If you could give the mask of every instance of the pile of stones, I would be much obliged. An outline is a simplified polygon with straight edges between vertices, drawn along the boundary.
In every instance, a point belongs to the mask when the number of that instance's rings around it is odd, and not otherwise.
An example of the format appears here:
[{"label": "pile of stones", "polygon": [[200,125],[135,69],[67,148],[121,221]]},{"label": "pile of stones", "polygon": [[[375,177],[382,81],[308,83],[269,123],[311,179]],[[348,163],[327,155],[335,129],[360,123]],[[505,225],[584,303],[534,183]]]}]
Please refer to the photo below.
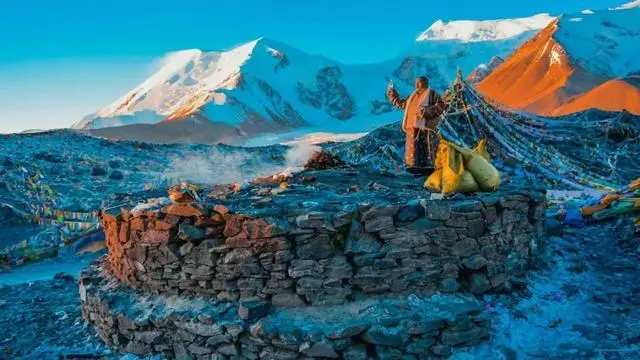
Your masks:
[{"label": "pile of stones", "polygon": [[[407,358],[447,356],[455,346],[469,346],[489,337],[489,320],[482,315],[482,307],[472,296],[495,290],[507,291],[534,261],[544,243],[544,194],[533,190],[484,194],[463,199],[428,200],[414,197],[361,201],[362,197],[338,194],[342,204],[318,201],[292,186],[269,202],[252,194],[230,194],[196,204],[174,204],[160,208],[101,214],[110,253],[80,276],[83,316],[94,324],[102,339],[110,346],[141,355],[160,354],[167,358],[194,359],[218,359],[236,357],[255,359],[338,358]],[[324,189],[327,200],[331,191]]]}]

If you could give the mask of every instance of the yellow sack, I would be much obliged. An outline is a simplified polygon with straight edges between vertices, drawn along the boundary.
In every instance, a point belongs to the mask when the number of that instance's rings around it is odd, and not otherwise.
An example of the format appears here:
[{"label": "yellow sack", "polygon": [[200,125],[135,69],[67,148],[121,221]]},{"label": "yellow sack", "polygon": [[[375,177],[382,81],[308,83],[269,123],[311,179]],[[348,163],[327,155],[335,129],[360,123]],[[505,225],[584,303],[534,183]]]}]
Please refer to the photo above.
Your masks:
[{"label": "yellow sack", "polygon": [[436,154],[436,158],[434,162],[434,168],[437,169],[443,169],[445,165],[445,158],[447,157],[448,147],[446,142],[442,139],[441,139],[439,143],[438,148]]},{"label": "yellow sack", "polygon": [[479,192],[480,188],[478,184],[475,180],[473,176],[470,171],[465,171],[461,177],[458,185],[457,192],[464,193],[472,193]]},{"label": "yellow sack", "polygon": [[444,194],[452,193],[458,191],[458,187],[462,176],[465,170],[464,165],[463,155],[453,147],[446,143],[442,145],[447,147],[446,156],[444,160],[445,165],[442,170],[442,178],[441,189]]},{"label": "yellow sack", "polygon": [[480,155],[487,160],[489,160],[489,155],[487,150],[486,149],[486,139],[481,139],[476,145],[472,151]]},{"label": "yellow sack", "polygon": [[496,168],[488,161],[489,154],[486,149],[486,141],[481,139],[472,151],[442,139],[441,138],[434,164],[436,171],[424,182],[424,187],[431,191],[440,191],[445,194],[455,192],[468,193],[481,191],[493,191],[497,189],[500,183],[500,175]]},{"label": "yellow sack", "polygon": [[424,187],[428,190],[435,192],[440,192],[441,190],[442,174],[442,169],[437,169],[427,178],[424,184]]},{"label": "yellow sack", "polygon": [[[463,163],[466,163],[474,153],[472,150],[459,146],[456,144],[448,142],[445,141],[448,146],[451,147],[456,151],[461,154],[461,155],[463,159]],[[440,141],[444,141],[442,138]]]},{"label": "yellow sack", "polygon": [[482,191],[494,191],[500,186],[500,175],[497,169],[486,159],[482,155],[475,153],[468,161],[466,164],[466,168],[473,176]]}]

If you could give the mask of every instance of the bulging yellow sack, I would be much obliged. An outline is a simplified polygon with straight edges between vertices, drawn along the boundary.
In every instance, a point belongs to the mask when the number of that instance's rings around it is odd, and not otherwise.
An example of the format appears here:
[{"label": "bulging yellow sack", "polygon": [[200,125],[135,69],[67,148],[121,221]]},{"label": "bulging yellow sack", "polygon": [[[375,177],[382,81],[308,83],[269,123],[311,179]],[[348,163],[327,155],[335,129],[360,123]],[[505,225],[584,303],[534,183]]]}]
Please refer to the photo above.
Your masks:
[{"label": "bulging yellow sack", "polygon": [[446,194],[458,191],[460,180],[465,170],[464,165],[463,155],[453,147],[445,144],[448,148],[446,152],[445,164],[442,170],[442,176],[441,191]]},{"label": "bulging yellow sack", "polygon": [[441,192],[442,174],[442,169],[437,169],[428,177],[424,184],[424,186],[427,190],[435,192]]},{"label": "bulging yellow sack", "polygon": [[486,148],[486,139],[481,139],[476,145],[473,149],[473,153],[474,152],[481,155],[484,159],[489,160],[489,156],[488,152]]},{"label": "bulging yellow sack", "polygon": [[496,168],[488,161],[489,155],[486,149],[486,141],[481,139],[472,151],[441,139],[434,164],[436,169],[428,178],[424,184],[425,188],[431,191],[439,191],[445,194],[455,192],[468,193],[481,191],[494,191],[500,186],[500,175]]},{"label": "bulging yellow sack", "polygon": [[473,176],[480,189],[484,191],[494,191],[500,186],[500,175],[497,169],[487,160],[481,155],[476,153],[470,158],[466,164],[466,168]]},{"label": "bulging yellow sack", "polygon": [[480,188],[470,171],[465,171],[460,178],[457,190],[455,191],[462,193],[470,193],[479,192]]}]

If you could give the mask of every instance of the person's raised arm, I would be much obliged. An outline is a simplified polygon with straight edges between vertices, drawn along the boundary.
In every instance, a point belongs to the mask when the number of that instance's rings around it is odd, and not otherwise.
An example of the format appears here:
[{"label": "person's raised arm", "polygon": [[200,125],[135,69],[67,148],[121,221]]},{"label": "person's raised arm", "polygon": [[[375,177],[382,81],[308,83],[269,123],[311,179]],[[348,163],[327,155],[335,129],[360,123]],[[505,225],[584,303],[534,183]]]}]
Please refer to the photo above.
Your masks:
[{"label": "person's raised arm", "polygon": [[396,108],[401,109],[405,109],[406,105],[406,99],[401,99],[396,89],[392,87],[388,88],[388,89],[386,94],[387,98]]}]

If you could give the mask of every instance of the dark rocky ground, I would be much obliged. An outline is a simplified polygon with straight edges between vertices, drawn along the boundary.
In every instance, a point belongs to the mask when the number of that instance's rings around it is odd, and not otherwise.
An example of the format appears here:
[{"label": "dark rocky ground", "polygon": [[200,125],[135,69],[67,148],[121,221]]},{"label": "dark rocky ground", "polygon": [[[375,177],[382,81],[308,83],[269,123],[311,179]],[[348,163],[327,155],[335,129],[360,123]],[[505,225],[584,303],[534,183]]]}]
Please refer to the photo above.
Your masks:
[{"label": "dark rocky ground", "polygon": [[579,229],[564,228],[564,234],[550,237],[549,256],[543,268],[528,275],[522,289],[517,291],[516,296],[502,295],[488,295],[484,300],[494,319],[494,332],[490,342],[476,349],[473,354],[482,358],[492,358],[496,351],[502,351],[508,359],[640,359],[640,286],[636,280],[640,265],[637,253],[624,250],[615,243],[616,237],[627,238],[633,231],[624,223],[616,227],[612,224],[601,224]]},{"label": "dark rocky ground", "polygon": [[80,302],[76,280],[73,276],[66,274],[60,274],[53,279],[25,283],[13,286],[0,287],[0,310],[2,314],[0,318],[0,359],[46,359],[69,358],[97,358],[110,355],[110,351],[105,347],[97,337],[92,327],[85,324],[80,315]]}]

